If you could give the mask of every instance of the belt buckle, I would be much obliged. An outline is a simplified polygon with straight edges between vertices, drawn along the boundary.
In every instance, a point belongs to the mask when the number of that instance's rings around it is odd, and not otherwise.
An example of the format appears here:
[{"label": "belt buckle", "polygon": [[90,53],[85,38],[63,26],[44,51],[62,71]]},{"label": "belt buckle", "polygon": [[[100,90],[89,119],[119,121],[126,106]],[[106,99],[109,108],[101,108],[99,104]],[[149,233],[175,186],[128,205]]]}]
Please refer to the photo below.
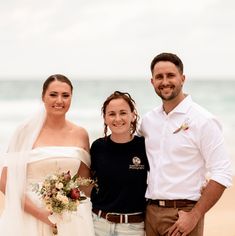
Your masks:
[{"label": "belt buckle", "polygon": [[109,221],[108,216],[109,218],[109,215],[113,214],[111,213],[106,213],[105,218],[108,222]]},{"label": "belt buckle", "polygon": [[159,200],[159,206],[165,207],[165,201],[163,200]]},{"label": "belt buckle", "polygon": [[[114,216],[118,216],[120,220],[120,223],[123,223],[123,215],[122,214],[108,213],[107,213],[105,217],[106,220],[111,222],[113,222],[109,220],[109,216],[113,215]],[[125,220],[126,222],[126,219]]]}]

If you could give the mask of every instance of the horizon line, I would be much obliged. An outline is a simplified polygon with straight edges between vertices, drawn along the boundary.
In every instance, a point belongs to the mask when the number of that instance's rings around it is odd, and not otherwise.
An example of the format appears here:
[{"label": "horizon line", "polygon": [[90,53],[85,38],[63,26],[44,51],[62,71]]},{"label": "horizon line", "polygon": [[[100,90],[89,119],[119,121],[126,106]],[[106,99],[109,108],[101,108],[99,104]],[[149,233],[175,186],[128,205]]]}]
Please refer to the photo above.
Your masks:
[{"label": "horizon line", "polygon": [[[142,76],[137,77],[133,77],[127,76],[129,77],[122,76],[118,77],[112,76],[114,77],[96,77],[90,76],[92,77],[83,76],[85,77],[77,76],[69,76],[68,78],[72,80],[86,81],[113,81],[117,80],[124,81],[141,81],[145,80],[149,78],[150,80],[150,76],[148,77],[140,77]],[[6,76],[4,79],[1,75],[0,77],[0,81],[22,81],[26,80],[37,81],[41,81],[47,79],[37,76],[18,76],[20,77],[12,76]],[[222,77],[204,76],[206,77],[200,76],[194,76],[192,77],[187,77],[187,80],[196,80],[200,81],[205,80],[227,80],[225,81],[231,80],[235,80],[235,76],[229,76],[221,78]]]}]

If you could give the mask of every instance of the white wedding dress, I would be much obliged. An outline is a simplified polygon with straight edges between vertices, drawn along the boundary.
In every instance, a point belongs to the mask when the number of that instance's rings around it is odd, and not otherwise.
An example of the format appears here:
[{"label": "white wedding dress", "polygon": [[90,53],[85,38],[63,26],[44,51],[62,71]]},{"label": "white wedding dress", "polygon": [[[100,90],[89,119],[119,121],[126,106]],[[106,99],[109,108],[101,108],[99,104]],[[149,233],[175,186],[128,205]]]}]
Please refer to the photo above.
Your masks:
[{"label": "white wedding dress", "polygon": [[[42,147],[36,148],[32,150],[32,156],[29,161],[27,169],[27,194],[36,205],[40,207],[44,207],[41,200],[38,195],[34,192],[32,192],[32,184],[42,182],[48,174],[71,171],[70,172],[73,177],[77,172],[80,164],[82,160],[86,160],[86,158],[89,158],[89,154],[81,148],[73,147],[61,147],[57,146],[55,147]],[[94,232],[92,218],[91,203],[89,199],[84,200],[86,201],[81,202],[78,208],[77,212],[69,212],[64,214],[60,217],[56,217],[58,232],[58,236],[80,236],[78,235],[87,236],[93,236]],[[47,236],[52,235],[52,228],[28,214],[25,212],[25,227],[33,227],[35,231],[34,235],[43,236]],[[31,228],[28,232],[32,232]]]},{"label": "white wedding dress", "polygon": [[[77,173],[81,161],[89,163],[89,154],[84,150],[77,147],[48,146],[46,147],[39,147],[34,149],[29,152],[29,157],[27,165],[26,184],[26,195],[39,207],[45,207],[42,202],[39,195],[32,190],[32,184],[43,182],[46,176],[54,173],[70,171],[72,177]],[[58,236],[94,236],[94,232],[92,218],[91,203],[88,198],[79,204],[77,212],[68,212],[60,217],[55,217],[58,230]],[[23,218],[21,221],[24,225],[20,227],[22,232],[15,235],[22,236],[51,236],[53,235],[51,227],[27,213],[23,211]],[[12,219],[12,222],[17,222],[17,219]],[[5,235],[3,230],[1,234]]]},{"label": "white wedding dress", "polygon": [[[46,118],[46,112],[43,105],[36,114],[33,114],[31,118],[19,125],[13,135],[6,150],[3,154],[0,154],[0,175],[2,172],[2,168],[7,166],[7,180],[6,184],[3,209],[1,209],[0,220],[0,235],[9,236],[53,236],[51,227],[24,211],[24,198],[25,194],[39,207],[45,207],[40,198],[36,193],[32,191],[32,184],[44,181],[45,177],[59,171],[66,173],[69,169],[72,176],[78,172],[81,161],[90,167],[90,156],[84,149],[76,147],[54,146],[49,146],[32,148],[42,128]],[[77,212],[68,213],[56,218],[56,222],[58,229],[58,236],[94,236],[91,206],[91,200],[87,199],[78,206]]]}]

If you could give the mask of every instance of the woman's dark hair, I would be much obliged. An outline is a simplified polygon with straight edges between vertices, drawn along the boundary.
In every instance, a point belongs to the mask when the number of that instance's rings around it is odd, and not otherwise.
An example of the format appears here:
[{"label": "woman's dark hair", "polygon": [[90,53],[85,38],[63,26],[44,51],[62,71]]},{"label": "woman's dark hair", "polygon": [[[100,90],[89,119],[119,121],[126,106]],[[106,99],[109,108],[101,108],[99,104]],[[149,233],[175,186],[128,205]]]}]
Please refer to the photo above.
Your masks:
[{"label": "woman's dark hair", "polygon": [[49,76],[45,81],[43,85],[42,92],[42,96],[43,98],[47,90],[49,85],[50,85],[50,83],[54,81],[58,81],[63,82],[69,85],[71,89],[71,93],[73,90],[73,86],[70,80],[65,76],[61,74],[56,74]]},{"label": "woman's dark hair", "polygon": [[[131,112],[133,112],[135,116],[135,120],[132,122],[131,123],[131,134],[134,134],[136,130],[137,126],[137,123],[139,119],[139,117],[135,106],[136,106],[134,99],[133,99],[129,93],[125,92],[116,91],[113,93],[108,97],[107,98],[103,104],[101,111],[104,118],[105,116],[107,107],[110,102],[111,101],[115,99],[120,99],[120,98],[126,101],[128,104],[130,108]],[[106,138],[107,136],[108,128],[106,124],[104,122],[104,132]]]}]

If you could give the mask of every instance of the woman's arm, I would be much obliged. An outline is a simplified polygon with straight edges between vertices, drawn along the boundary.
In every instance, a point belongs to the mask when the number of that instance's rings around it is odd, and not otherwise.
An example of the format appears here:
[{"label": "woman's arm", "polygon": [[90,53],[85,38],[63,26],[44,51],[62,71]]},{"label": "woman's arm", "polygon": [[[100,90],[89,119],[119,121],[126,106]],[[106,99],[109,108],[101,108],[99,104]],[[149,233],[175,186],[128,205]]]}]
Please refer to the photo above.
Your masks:
[{"label": "woman's arm", "polygon": [[55,223],[54,225],[48,218],[51,214],[51,212],[50,212],[44,208],[39,208],[33,203],[31,199],[29,199],[26,195],[25,198],[24,209],[25,211],[46,224],[47,224],[52,227],[55,227]]},{"label": "woman's arm", "polygon": [[[78,176],[84,178],[90,178],[91,176],[90,169],[82,162],[81,162],[78,172]],[[95,184],[92,183],[87,186],[80,186],[80,190],[84,192],[87,197],[90,197],[91,193],[92,190],[95,185]]]},{"label": "woman's arm", "polygon": [[90,170],[87,166],[88,165],[84,164],[81,160],[80,168],[79,166],[78,172],[78,176],[85,178],[90,178],[91,177]]},{"label": "woman's arm", "polygon": [[2,170],[0,182],[0,191],[5,194],[6,185],[7,173],[7,167],[4,167]]},{"label": "woman's arm", "polygon": [[[52,227],[55,227],[55,223],[54,225],[48,218],[49,214],[50,215],[52,214],[48,211],[44,209],[39,209],[26,195],[24,201],[25,201],[24,206],[24,210],[28,213],[32,215],[38,219]],[[5,194],[6,187],[7,173],[7,167],[4,167],[1,174],[0,185],[0,191],[4,193]]]}]

